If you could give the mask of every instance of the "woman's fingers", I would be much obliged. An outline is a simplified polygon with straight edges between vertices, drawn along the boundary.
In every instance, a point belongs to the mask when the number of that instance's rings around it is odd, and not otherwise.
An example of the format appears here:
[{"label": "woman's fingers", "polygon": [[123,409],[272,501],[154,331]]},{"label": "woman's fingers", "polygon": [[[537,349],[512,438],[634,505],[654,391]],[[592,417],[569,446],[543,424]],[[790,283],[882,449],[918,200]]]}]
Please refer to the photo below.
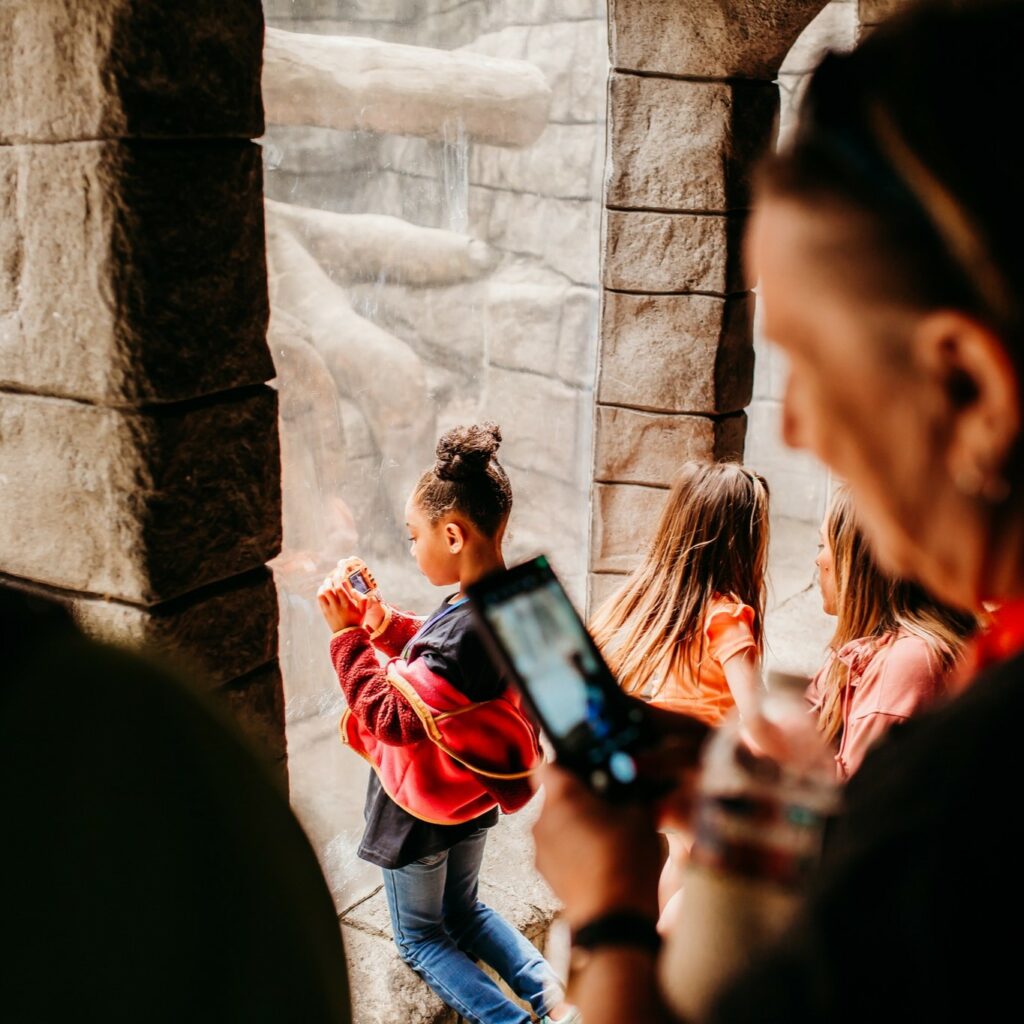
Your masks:
[{"label": "woman's fingers", "polygon": [[609,909],[634,909],[657,916],[656,893],[660,859],[651,806],[639,803],[611,805],[594,795],[578,778],[557,767],[548,765],[541,772],[545,791],[543,809],[534,827],[537,866],[565,906],[566,918],[577,925]]}]

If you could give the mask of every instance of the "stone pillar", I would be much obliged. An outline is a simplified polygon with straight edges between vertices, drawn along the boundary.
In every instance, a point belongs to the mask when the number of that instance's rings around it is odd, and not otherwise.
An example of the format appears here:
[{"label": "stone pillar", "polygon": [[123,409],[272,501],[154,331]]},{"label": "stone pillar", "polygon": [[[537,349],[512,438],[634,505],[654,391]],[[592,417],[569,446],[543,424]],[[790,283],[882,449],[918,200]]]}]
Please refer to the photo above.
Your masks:
[{"label": "stone pillar", "polygon": [[632,569],[649,540],[669,486],[681,461],[691,457],[731,458],[742,455],[753,376],[752,299],[742,275],[740,251],[752,166],[772,142],[779,105],[776,76],[784,56],[825,0],[698,0],[684,5],[668,0],[612,0],[609,11],[611,56],[601,347],[598,372],[589,606],[596,607]]},{"label": "stone pillar", "polygon": [[284,771],[283,701],[276,659],[277,598],[265,562],[278,551],[280,528],[279,468],[275,393],[264,384],[274,374],[265,340],[267,307],[260,152],[252,140],[264,127],[259,89],[263,27],[260,0],[156,0],[142,5],[126,0],[8,0],[0,6],[0,523],[0,573],[5,581],[66,599],[85,630],[193,666],[224,694],[233,710]]}]

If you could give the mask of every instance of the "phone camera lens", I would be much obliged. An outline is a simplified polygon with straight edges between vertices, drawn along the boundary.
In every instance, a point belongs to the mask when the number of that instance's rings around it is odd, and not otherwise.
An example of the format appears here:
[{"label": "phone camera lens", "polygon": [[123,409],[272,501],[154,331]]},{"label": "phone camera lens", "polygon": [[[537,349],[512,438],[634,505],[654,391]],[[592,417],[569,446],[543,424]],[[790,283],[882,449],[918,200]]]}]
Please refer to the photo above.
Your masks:
[{"label": "phone camera lens", "polygon": [[616,751],[609,759],[609,770],[616,781],[622,784],[632,783],[637,777],[637,768],[635,760],[628,754],[622,751]]}]

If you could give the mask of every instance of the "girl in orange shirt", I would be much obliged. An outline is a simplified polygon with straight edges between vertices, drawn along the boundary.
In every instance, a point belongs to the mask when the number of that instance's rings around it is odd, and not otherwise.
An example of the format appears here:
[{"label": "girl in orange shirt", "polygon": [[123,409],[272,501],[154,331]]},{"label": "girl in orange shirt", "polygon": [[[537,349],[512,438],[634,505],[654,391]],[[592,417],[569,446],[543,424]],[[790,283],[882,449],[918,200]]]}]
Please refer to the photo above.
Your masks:
[{"label": "girl in orange shirt", "polygon": [[[659,706],[685,713],[717,727],[735,706],[745,720],[755,719],[761,687],[762,628],[769,529],[769,491],[762,476],[737,463],[686,463],[671,490],[653,540],[641,565],[597,612],[591,625],[594,638],[625,691]],[[668,856],[660,885],[661,929],[670,926],[670,898],[681,889],[681,871],[689,845],[683,834],[670,832]]]}]

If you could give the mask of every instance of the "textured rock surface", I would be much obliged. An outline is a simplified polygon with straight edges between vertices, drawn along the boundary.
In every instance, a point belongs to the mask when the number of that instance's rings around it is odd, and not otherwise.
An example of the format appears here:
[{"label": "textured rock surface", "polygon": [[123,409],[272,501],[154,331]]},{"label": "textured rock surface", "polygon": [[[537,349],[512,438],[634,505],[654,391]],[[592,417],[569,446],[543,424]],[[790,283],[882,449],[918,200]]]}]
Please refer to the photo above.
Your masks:
[{"label": "textured rock surface", "polygon": [[682,462],[691,459],[742,459],[746,420],[744,413],[721,418],[651,414],[626,408],[598,406],[596,421],[595,479],[602,482],[630,483],[664,486],[673,483]]},{"label": "textured rock surface", "polygon": [[469,216],[475,230],[492,245],[511,253],[529,255],[578,284],[593,284],[598,278],[599,251],[596,247],[580,246],[580,238],[594,238],[601,214],[596,204],[588,200],[569,200],[526,193],[479,188],[471,190],[469,196]]},{"label": "textured rock surface", "polygon": [[60,587],[148,605],[257,567],[276,554],[281,540],[276,394],[264,387],[229,400],[151,414],[129,413],[63,400],[8,394],[0,404],[0,516],[5,528],[0,537],[0,571]]},{"label": "textured rock surface", "polygon": [[260,0],[236,0],[228,4],[211,4],[205,0],[152,0],[143,4],[127,0],[37,0],[0,4],[0,143],[132,137],[257,137],[263,129],[259,87],[263,22]]},{"label": "textured rock surface", "polygon": [[488,404],[489,414],[500,424],[514,425],[514,429],[506,429],[501,455],[502,461],[524,469],[530,469],[556,477],[564,473],[564,466],[578,464],[584,455],[581,449],[581,419],[590,415],[589,402],[585,403],[583,393],[555,380],[532,373],[521,373],[492,367],[489,376],[490,393]]},{"label": "textured rock surface", "polygon": [[770,81],[802,30],[826,0],[697,0],[682,5],[676,0],[609,0],[609,20],[612,66],[651,73],[717,78],[750,78]]},{"label": "textured rock surface", "polygon": [[450,1009],[398,958],[390,935],[366,930],[343,921],[342,926],[350,989],[358,995],[353,1004],[353,1024],[456,1024],[460,1017]]},{"label": "textured rock surface", "polygon": [[726,299],[697,295],[671,296],[640,296],[606,292],[602,322],[603,343],[598,384],[599,402],[663,412],[727,413],[742,410],[750,400],[753,369],[753,354],[750,339],[751,300],[747,297]]},{"label": "textured rock surface", "polygon": [[284,726],[284,696],[280,669],[276,662],[259,669],[221,689],[216,692],[226,703],[236,721],[250,738],[279,768],[282,779],[286,777],[285,758],[287,753]]},{"label": "textured rock surface", "polygon": [[551,123],[533,146],[518,150],[493,147],[473,147],[469,164],[469,181],[474,184],[573,199],[588,199],[600,193],[603,158],[603,137],[593,124],[563,124]]},{"label": "textured rock surface", "polygon": [[636,566],[649,543],[668,494],[667,489],[640,486],[596,484],[594,490],[594,510],[591,539],[591,572],[629,572]]},{"label": "textured rock surface", "polygon": [[[599,119],[606,85],[606,62],[595,58],[595,54],[605,54],[607,46],[607,25],[599,12],[578,18],[552,18],[549,23],[531,24],[516,16],[517,24],[504,26],[475,38],[465,49],[498,57],[512,57],[522,59],[538,67],[552,87],[551,123],[592,124]],[[491,4],[496,10],[504,5]]]},{"label": "textured rock surface", "polygon": [[654,213],[610,210],[606,215],[603,281],[605,287],[625,291],[678,293],[695,291],[724,294],[744,291],[741,242],[745,218],[741,215],[728,216]]},{"label": "textured rock surface", "polygon": [[744,207],[749,203],[749,179],[753,165],[770,144],[779,102],[775,85],[686,81],[614,74],[610,78],[610,152],[606,201],[609,206],[637,209],[722,212]]},{"label": "textured rock surface", "polygon": [[606,601],[622,587],[627,578],[625,574],[599,573],[591,573],[588,577],[588,616],[593,617]]},{"label": "textured rock surface", "polygon": [[274,660],[277,653],[277,596],[272,577],[266,569],[229,580],[226,584],[148,609],[118,602],[79,598],[72,601],[72,614],[84,632],[103,640],[147,648],[174,661],[181,661],[198,670],[207,681],[218,684],[240,677]]},{"label": "textured rock surface", "polygon": [[534,142],[547,122],[552,92],[543,74],[533,63],[489,57],[465,51],[454,51],[384,42],[370,38],[290,32],[268,26],[266,33],[262,86],[267,120],[273,124],[314,125],[342,130],[446,138],[457,120],[468,137],[489,144],[523,146]]},{"label": "textured rock surface", "polygon": [[274,374],[264,338],[267,318],[261,164],[258,146],[241,141],[210,144],[87,143],[0,147],[0,386],[114,404],[172,401],[264,381]]}]

